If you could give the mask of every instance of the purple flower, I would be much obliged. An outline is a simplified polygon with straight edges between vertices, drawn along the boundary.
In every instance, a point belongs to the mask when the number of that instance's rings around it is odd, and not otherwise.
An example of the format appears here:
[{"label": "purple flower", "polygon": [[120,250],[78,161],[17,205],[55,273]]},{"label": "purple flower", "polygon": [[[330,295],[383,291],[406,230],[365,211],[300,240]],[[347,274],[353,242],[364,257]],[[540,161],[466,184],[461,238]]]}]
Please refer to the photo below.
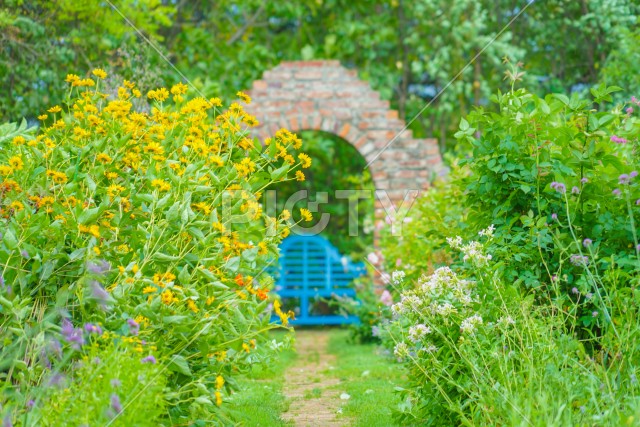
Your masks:
[{"label": "purple flower", "polygon": [[573,287],[571,290],[571,292],[575,295],[579,295],[580,293],[577,287]]},{"label": "purple flower", "polygon": [[640,245],[639,243],[636,247],[636,249],[639,253],[640,251]]},{"label": "purple flower", "polygon": [[624,144],[628,142],[629,141],[624,138],[622,138],[615,135],[612,135],[610,139],[612,140],[610,141],[620,144]]},{"label": "purple flower", "polygon": [[373,337],[380,337],[380,331],[378,326],[373,326],[371,332]]},{"label": "purple flower", "polygon": [[634,103],[638,103],[638,101],[636,97],[634,96],[631,97],[631,102]]},{"label": "purple flower", "polygon": [[576,186],[573,186],[571,191],[573,195],[574,194],[578,194],[580,193],[580,189]]},{"label": "purple flower", "polygon": [[635,204],[638,205],[640,205],[640,199],[637,199]]},{"label": "purple flower", "polygon": [[32,399],[30,399],[26,404],[27,408],[33,408],[35,405],[35,401]]},{"label": "purple flower", "polygon": [[92,280],[90,284],[91,295],[93,299],[97,301],[103,309],[106,309],[107,304],[111,302],[111,297],[97,280]]},{"label": "purple flower", "polygon": [[122,407],[119,396],[117,394],[113,393],[111,396],[111,407],[116,414],[122,412]]},{"label": "purple flower", "polygon": [[585,177],[584,177],[579,181],[583,184],[586,184],[588,181],[589,180]]},{"label": "purple flower", "polygon": [[614,189],[612,192],[613,195],[618,196],[621,194],[621,190],[619,189]]},{"label": "purple flower", "polygon": [[5,286],[5,282],[4,278],[0,273],[0,287],[4,287]]},{"label": "purple flower", "polygon": [[629,173],[629,177],[632,179],[638,176],[638,172],[634,170]]},{"label": "purple flower", "polygon": [[585,238],[583,241],[583,245],[584,247],[588,247],[592,245],[592,240],[588,238]]},{"label": "purple flower", "polygon": [[139,331],[139,325],[135,320],[131,319],[127,319],[127,322],[129,326],[130,333],[133,335],[138,335]]},{"label": "purple flower", "polygon": [[94,263],[95,262],[88,262],[87,265],[87,270],[97,275],[102,275],[110,270],[111,268],[110,264],[106,261],[101,259],[102,260],[98,260]]},{"label": "purple flower", "polygon": [[581,255],[577,254],[571,255],[570,262],[576,266],[587,266],[589,263],[589,258],[586,256]]},{"label": "purple flower", "polygon": [[26,258],[27,260],[30,257],[28,252],[26,250],[22,250],[20,253],[22,257]]},{"label": "purple flower", "polygon": [[592,313],[592,317],[594,317],[594,318],[598,316],[599,312],[598,314],[598,311],[593,311]]},{"label": "purple flower", "polygon": [[121,385],[121,381],[118,379],[112,379],[110,382],[110,383],[113,388],[117,388]]},{"label": "purple flower", "polygon": [[13,424],[11,419],[11,415],[6,415],[3,420],[3,427],[13,427]]},{"label": "purple flower", "polygon": [[48,385],[52,387],[56,387],[63,388],[66,384],[66,377],[62,374],[58,373],[54,373],[50,378],[48,382]]},{"label": "purple flower", "polygon": [[626,110],[625,110],[627,114],[631,115],[632,114],[634,110],[633,107],[629,106],[631,107],[626,108]]},{"label": "purple flower", "polygon": [[89,333],[94,333],[100,335],[102,334],[102,330],[100,326],[89,323],[86,323],[84,326],[85,331],[86,331]]},{"label": "purple flower", "polygon": [[557,221],[558,219],[558,217],[556,213],[552,213],[551,216],[552,220],[553,220]]},{"label": "purple flower", "polygon": [[556,190],[559,193],[564,194],[566,191],[566,187],[563,183],[555,182],[556,181],[552,182],[550,186],[551,188]]},{"label": "purple flower", "polygon": [[585,296],[586,299],[589,300],[593,297],[593,294],[591,293],[587,293]]},{"label": "purple flower", "polygon": [[619,177],[619,184],[624,185],[629,183],[630,181],[630,176],[626,174],[621,174]]},{"label": "purple flower", "polygon": [[65,318],[62,322],[62,326],[61,333],[65,340],[70,343],[72,348],[78,350],[85,344],[82,328],[74,328],[72,324],[69,320]]},{"label": "purple flower", "polygon": [[91,361],[96,365],[100,365],[101,361],[102,360],[98,357],[96,357]]},{"label": "purple flower", "polygon": [[147,363],[156,364],[156,360],[154,356],[153,355],[149,355],[142,359],[141,358],[141,363]]},{"label": "purple flower", "polygon": [[558,279],[557,275],[553,275],[551,278],[552,282],[556,282]]}]

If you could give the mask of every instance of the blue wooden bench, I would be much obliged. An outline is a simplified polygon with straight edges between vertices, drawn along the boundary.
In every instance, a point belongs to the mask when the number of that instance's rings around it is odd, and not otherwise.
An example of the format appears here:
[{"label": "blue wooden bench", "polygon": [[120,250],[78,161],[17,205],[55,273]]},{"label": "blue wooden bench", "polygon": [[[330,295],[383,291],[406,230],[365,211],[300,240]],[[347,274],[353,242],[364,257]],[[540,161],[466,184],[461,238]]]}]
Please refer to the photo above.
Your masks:
[{"label": "blue wooden bench", "polygon": [[[366,274],[366,269],[364,263],[352,263],[350,259],[339,254],[338,250],[326,239],[320,236],[296,235],[285,239],[280,246],[280,256],[278,268],[274,275],[276,280],[276,292],[282,299],[295,298],[300,300],[299,314],[290,323],[294,325],[330,325],[358,323],[358,316],[324,315],[313,315],[310,311],[310,300],[318,298],[345,297],[355,297],[355,290],[349,286],[354,279]],[[277,321],[277,315],[272,320]]]}]

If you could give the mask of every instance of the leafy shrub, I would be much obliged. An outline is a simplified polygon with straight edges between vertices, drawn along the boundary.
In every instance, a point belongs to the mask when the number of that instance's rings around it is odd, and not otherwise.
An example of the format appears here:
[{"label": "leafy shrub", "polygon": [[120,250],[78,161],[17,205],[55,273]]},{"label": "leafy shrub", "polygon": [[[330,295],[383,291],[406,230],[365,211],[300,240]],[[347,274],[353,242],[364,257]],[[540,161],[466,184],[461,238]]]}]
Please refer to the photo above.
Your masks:
[{"label": "leafy shrub", "polygon": [[[617,339],[603,340],[606,349],[593,355],[565,326],[571,315],[556,309],[552,304],[542,305],[535,302],[533,295],[523,296],[519,288],[503,280],[485,250],[488,245],[475,241],[463,243],[461,239],[451,239],[451,245],[462,252],[468,261],[459,268],[442,267],[418,280],[412,288],[402,293],[402,299],[391,308],[398,318],[385,332],[385,339],[394,346],[394,355],[409,368],[410,383],[403,391],[409,406],[401,418],[409,424],[437,425],[633,425],[640,413],[640,395],[636,378],[640,357],[634,344],[640,335],[637,319],[637,292],[632,300],[622,299],[615,304],[615,309],[620,310],[632,301],[636,307],[623,313],[622,318],[628,325]],[[484,235],[491,238],[491,229]]]},{"label": "leafy shrub", "polygon": [[[619,107],[607,108],[617,87],[592,87],[590,100],[556,94],[541,98],[519,88],[491,98],[500,107],[497,114],[479,108],[462,121],[457,136],[461,144],[469,146],[470,154],[456,163],[451,181],[431,190],[418,206],[414,221],[404,225],[401,239],[383,233],[382,253],[385,270],[403,269],[394,276],[407,278],[401,283],[392,282],[396,304],[390,317],[383,310],[377,325],[385,340],[407,364],[411,371],[406,418],[434,425],[458,425],[521,424],[523,419],[534,425],[616,425],[631,423],[638,417],[636,376],[637,356],[634,344],[639,332],[637,287],[640,268],[640,249],[636,227],[640,198],[638,145],[640,133],[636,98]],[[479,235],[491,237],[487,242],[463,244]],[[521,74],[515,67],[508,72],[514,84]],[[447,245],[443,243],[454,233],[459,235]]]},{"label": "leafy shrub", "polygon": [[[113,97],[101,92],[105,71],[94,70],[95,79],[68,75],[70,97],[65,107],[55,105],[39,117],[44,126],[35,138],[18,135],[0,151],[0,227],[3,236],[0,248],[0,293],[3,317],[4,360],[16,360],[1,371],[8,385],[17,378],[11,375],[18,364],[33,375],[22,377],[21,390],[40,384],[42,376],[37,373],[41,353],[52,339],[70,341],[60,334],[60,316],[80,325],[89,322],[117,336],[128,336],[141,359],[151,356],[167,368],[168,391],[164,395],[172,422],[214,418],[224,410],[224,396],[235,386],[234,376],[273,352],[255,354],[254,349],[265,342],[265,332],[274,327],[267,307],[272,281],[263,271],[276,259],[278,242],[289,233],[287,211],[278,218],[266,216],[257,200],[271,182],[285,180],[292,169],[310,164],[310,158],[296,152],[302,141],[284,129],[263,144],[249,136],[249,128],[258,124],[237,102],[224,111],[220,99],[184,98],[187,87],[181,84],[148,92],[152,105],[148,113],[133,110],[132,101],[142,95],[132,82],[125,81]],[[289,315],[275,309],[285,324]],[[251,102],[247,94],[237,94],[246,103]]]}]

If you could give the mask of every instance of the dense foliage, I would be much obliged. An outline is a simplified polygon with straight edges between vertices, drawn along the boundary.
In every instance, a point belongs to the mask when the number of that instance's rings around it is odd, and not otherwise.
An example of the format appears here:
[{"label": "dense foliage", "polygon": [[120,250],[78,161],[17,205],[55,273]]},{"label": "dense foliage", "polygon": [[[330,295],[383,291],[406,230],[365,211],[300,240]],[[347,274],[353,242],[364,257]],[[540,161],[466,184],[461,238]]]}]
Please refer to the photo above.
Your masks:
[{"label": "dense foliage", "polygon": [[[186,84],[149,91],[147,112],[133,108],[142,95],[134,83],[125,80],[118,88],[105,87],[106,72],[97,68],[91,77],[67,76],[69,98],[38,116],[43,125],[36,136],[6,125],[0,152],[0,304],[1,415],[9,423],[20,420],[24,425],[59,425],[60,420],[116,422],[120,425],[158,425],[210,419],[224,420],[228,413],[223,402],[235,385],[235,377],[253,364],[268,361],[275,349],[264,333],[277,326],[269,322],[273,310],[286,326],[289,315],[282,312],[276,300],[272,311],[268,306],[272,279],[263,271],[277,258],[277,245],[289,232],[289,211],[277,217],[265,215],[259,202],[262,193],[272,182],[286,180],[289,171],[310,165],[310,157],[298,152],[302,140],[284,129],[263,144],[250,136],[249,129],[258,123],[236,102],[224,110],[220,99],[186,98]],[[250,103],[248,95],[237,93],[244,103]],[[311,220],[310,214],[303,211],[303,219]]]},{"label": "dense foliage", "polygon": [[[522,418],[535,425],[621,425],[637,419],[639,411],[635,377],[639,360],[634,344],[640,330],[637,286],[640,269],[640,249],[637,233],[640,188],[638,183],[640,122],[637,118],[637,99],[615,106],[610,103],[617,88],[600,85],[591,89],[591,99],[555,94],[542,98],[518,88],[492,98],[499,108],[497,114],[480,108],[461,121],[457,136],[460,142],[471,147],[469,156],[455,163],[451,180],[434,187],[410,213],[412,221],[404,221],[402,238],[393,237],[388,228],[383,233],[383,266],[392,273],[388,289],[369,310],[379,314],[373,331],[395,350],[396,356],[410,368],[412,382],[406,390],[405,420],[433,425],[452,424],[484,425],[496,422],[509,425]],[[514,85],[520,74],[515,68],[510,72]],[[553,390],[552,394],[538,392],[543,389]]]},{"label": "dense foliage", "polygon": [[[0,8],[0,120],[17,120],[24,116],[31,117],[46,103],[57,103],[65,94],[59,89],[67,68],[88,71],[96,64],[110,63],[126,78],[138,80],[144,90],[152,89],[157,77],[174,82],[179,76],[141,36],[148,39],[208,96],[231,96],[238,90],[245,89],[266,70],[283,60],[331,58],[353,67],[406,117],[413,118],[429,101],[434,100],[411,126],[417,136],[438,136],[443,147],[454,144],[455,124],[476,105],[487,105],[490,94],[503,87],[500,64],[503,56],[525,60],[531,86],[538,93],[584,91],[603,76],[614,73],[626,76],[613,82],[630,92],[638,89],[634,64],[636,44],[625,34],[637,26],[638,4],[631,0],[557,0],[529,2],[517,0],[391,0],[375,1],[317,0],[266,2],[262,1],[172,2],[158,0],[82,1],[8,0]],[[110,3],[114,5],[141,33],[135,32]],[[472,65],[464,67],[481,52]]]}]

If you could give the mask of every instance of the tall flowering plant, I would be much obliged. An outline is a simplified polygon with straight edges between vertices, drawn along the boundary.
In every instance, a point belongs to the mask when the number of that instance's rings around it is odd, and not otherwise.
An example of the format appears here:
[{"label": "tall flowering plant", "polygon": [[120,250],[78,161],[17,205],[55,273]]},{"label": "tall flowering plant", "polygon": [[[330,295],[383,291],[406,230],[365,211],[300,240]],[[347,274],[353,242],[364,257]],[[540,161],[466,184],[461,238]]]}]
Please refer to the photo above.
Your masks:
[{"label": "tall flowering plant", "polygon": [[[290,172],[310,165],[311,161],[304,153],[297,153],[302,141],[294,134],[282,129],[263,143],[250,137],[250,129],[259,122],[242,108],[252,100],[245,93],[238,93],[239,100],[224,110],[221,99],[186,98],[187,86],[182,84],[154,90],[145,95],[151,101],[147,110],[134,110],[134,99],[144,97],[134,83],[126,80],[109,94],[102,86],[107,73],[97,68],[90,79],[69,74],[69,96],[65,106],[54,106],[38,117],[43,123],[36,137],[17,135],[0,150],[0,299],[5,324],[32,319],[29,332],[11,327],[3,331],[5,343],[25,343],[14,346],[16,363],[37,364],[39,360],[26,354],[58,329],[62,321],[81,325],[88,322],[132,342],[140,358],[165,365],[170,386],[165,398],[174,409],[172,417],[194,419],[208,413],[217,414],[234,382],[233,377],[270,352],[255,351],[264,341],[264,332],[272,328],[267,306],[272,282],[264,270],[277,258],[277,245],[289,232],[289,211],[275,218],[265,214],[259,201],[261,194],[272,182],[287,180]],[[60,340],[70,346],[81,346],[83,332]],[[289,315],[276,307],[276,311],[286,326]],[[38,384],[38,375],[28,380]]]}]

